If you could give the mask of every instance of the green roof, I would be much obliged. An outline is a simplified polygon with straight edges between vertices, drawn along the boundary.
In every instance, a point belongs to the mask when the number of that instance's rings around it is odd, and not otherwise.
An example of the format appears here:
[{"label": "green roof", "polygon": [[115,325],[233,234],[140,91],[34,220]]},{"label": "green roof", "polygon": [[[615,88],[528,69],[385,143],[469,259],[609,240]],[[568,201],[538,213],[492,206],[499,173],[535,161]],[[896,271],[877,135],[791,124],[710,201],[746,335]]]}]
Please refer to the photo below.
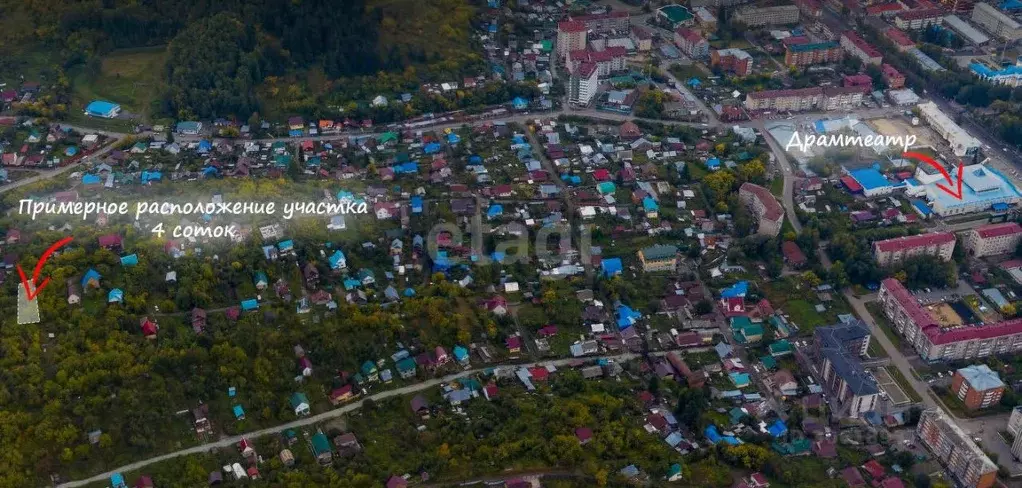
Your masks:
[{"label": "green roof", "polygon": [[318,456],[323,453],[332,451],[331,450],[330,444],[325,434],[318,432],[313,435],[311,440],[313,449],[315,455]]},{"label": "green roof", "polygon": [[745,316],[736,316],[731,318],[731,327],[736,330],[744,328],[752,324],[751,319]]},{"label": "green roof", "polygon": [[659,12],[663,13],[672,23],[680,23],[692,19],[693,16],[688,9],[680,5],[669,5],[660,8]]},{"label": "green roof", "polygon": [[793,52],[805,52],[817,50],[823,50],[840,47],[838,43],[834,41],[827,41],[825,42],[812,43],[789,45],[788,48]]},{"label": "green roof", "polygon": [[793,350],[791,343],[787,339],[783,339],[770,344],[769,349],[771,355],[778,356],[787,354],[791,354]]},{"label": "green roof", "polygon": [[540,44],[541,44],[541,49],[545,52],[550,52],[552,49],[553,45],[551,40],[542,40]]},{"label": "green roof", "polygon": [[758,324],[749,324],[751,325],[742,328],[741,331],[746,338],[758,336],[762,336],[764,331],[762,325]]},{"label": "green roof", "polygon": [[777,368],[777,360],[772,356],[768,355],[760,358],[760,360],[766,369],[773,369]]},{"label": "green roof", "polygon": [[641,251],[645,260],[655,260],[666,259],[676,255],[678,250],[677,246],[669,245],[656,245],[641,249]]},{"label": "green roof", "polygon": [[362,372],[366,375],[371,375],[377,372],[377,368],[376,363],[368,359],[362,366]]},{"label": "green roof", "polygon": [[777,452],[783,455],[798,455],[811,451],[811,446],[810,442],[806,437],[789,443],[782,443],[774,442],[771,447]]},{"label": "green roof", "polygon": [[397,141],[398,135],[396,132],[391,131],[381,134],[379,141],[380,143],[384,143],[392,141]]},{"label": "green roof", "polygon": [[413,371],[416,369],[416,365],[415,361],[411,358],[405,358],[397,362],[396,366],[399,372]]},{"label": "green roof", "polygon": [[299,392],[295,392],[290,399],[291,407],[296,408],[303,403],[307,405],[309,404],[307,397],[304,393]]}]

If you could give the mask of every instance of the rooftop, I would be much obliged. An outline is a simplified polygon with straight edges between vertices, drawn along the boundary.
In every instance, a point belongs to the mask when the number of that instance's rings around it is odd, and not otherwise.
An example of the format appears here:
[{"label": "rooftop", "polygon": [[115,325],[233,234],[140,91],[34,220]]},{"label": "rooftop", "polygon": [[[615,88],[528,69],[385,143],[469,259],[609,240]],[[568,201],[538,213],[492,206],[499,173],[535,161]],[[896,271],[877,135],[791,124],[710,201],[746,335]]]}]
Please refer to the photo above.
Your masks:
[{"label": "rooftop", "polygon": [[892,184],[880,172],[873,168],[864,168],[850,171],[851,176],[865,189],[868,190],[890,186]]},{"label": "rooftop", "polygon": [[865,323],[860,320],[855,320],[850,322],[817,328],[813,333],[820,348],[820,352],[830,363],[835,372],[847,385],[854,395],[868,395],[880,393],[877,385],[873,379],[867,375],[863,366],[858,357],[847,350],[844,346],[845,342],[864,338],[869,336],[869,330]]},{"label": "rooftop", "polygon": [[751,192],[761,203],[765,207],[764,217],[770,220],[777,220],[782,218],[784,213],[782,207],[768,190],[761,186],[746,182],[741,185],[740,192]]},{"label": "rooftop", "polygon": [[825,42],[798,44],[788,45],[787,48],[793,52],[806,52],[810,51],[831,49],[840,47],[838,43],[833,41],[827,41]]},{"label": "rooftop", "polygon": [[947,232],[935,232],[911,236],[902,237],[873,242],[875,248],[882,252],[893,252],[906,249],[939,245],[955,242],[955,234]]},{"label": "rooftop", "polygon": [[1022,233],[1022,226],[1014,222],[1007,222],[1005,223],[990,224],[979,227],[973,230],[982,238],[993,238]]},{"label": "rooftop", "polygon": [[1000,379],[998,374],[992,370],[985,364],[971,365],[957,370],[956,373],[962,376],[974,390],[983,391],[998,388],[1002,388],[1006,385]]}]

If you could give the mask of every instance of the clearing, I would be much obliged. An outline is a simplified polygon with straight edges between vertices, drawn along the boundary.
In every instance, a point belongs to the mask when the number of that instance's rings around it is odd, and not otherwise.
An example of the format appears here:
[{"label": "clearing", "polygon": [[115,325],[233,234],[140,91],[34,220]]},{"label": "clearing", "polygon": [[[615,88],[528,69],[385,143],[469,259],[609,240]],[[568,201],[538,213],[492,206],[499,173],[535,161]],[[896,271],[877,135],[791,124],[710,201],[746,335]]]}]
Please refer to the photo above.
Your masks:
[{"label": "clearing", "polygon": [[71,121],[88,120],[91,126],[97,119],[86,119],[82,113],[83,107],[93,100],[106,100],[120,104],[124,113],[146,121],[154,111],[154,106],[158,103],[163,87],[163,74],[166,51],[165,45],[158,47],[115,51],[102,58],[97,71],[95,67],[86,67],[76,68],[72,74],[74,98],[70,115]]}]

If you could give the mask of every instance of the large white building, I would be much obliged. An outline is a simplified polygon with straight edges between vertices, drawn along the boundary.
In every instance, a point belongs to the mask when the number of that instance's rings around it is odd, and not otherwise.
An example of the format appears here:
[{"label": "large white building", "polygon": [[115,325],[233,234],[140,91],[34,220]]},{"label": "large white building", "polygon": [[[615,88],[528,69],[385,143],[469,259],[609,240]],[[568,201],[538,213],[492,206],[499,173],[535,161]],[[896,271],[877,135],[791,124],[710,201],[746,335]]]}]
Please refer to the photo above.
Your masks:
[{"label": "large white building", "polygon": [[598,77],[598,66],[594,63],[582,63],[571,75],[569,83],[569,99],[570,103],[580,106],[588,106],[591,102],[597,93],[599,84]]},{"label": "large white building", "polygon": [[956,241],[954,234],[946,232],[930,233],[896,238],[873,242],[873,250],[874,256],[880,266],[886,266],[899,263],[911,257],[925,255],[935,256],[944,261],[950,261]]},{"label": "large white building", "polygon": [[[925,179],[917,178],[921,185],[910,185],[906,190],[906,196],[924,198],[930,203],[929,211],[940,216],[947,216],[986,211],[1003,212],[1022,201],[1022,194],[1008,178],[994,169],[981,164],[962,167],[961,195],[952,195],[942,189],[937,185],[948,186],[944,176],[937,172],[927,175]],[[947,171],[957,182],[958,168],[954,167]],[[917,177],[925,172],[917,170]]]},{"label": "large white building", "polygon": [[970,255],[977,257],[983,257],[1010,253],[1014,252],[1022,237],[1022,226],[1014,222],[985,225],[968,231],[965,238],[965,246]]},{"label": "large white building", "polygon": [[925,410],[921,415],[915,432],[923,444],[934,456],[954,477],[960,486],[971,488],[989,488],[996,482],[998,468],[982,450],[973,442],[972,438],[938,408]]},{"label": "large white building", "polygon": [[945,138],[952,148],[956,156],[961,157],[965,156],[973,151],[978,150],[981,146],[980,141],[971,135],[957,124],[949,117],[932,101],[919,104],[918,108],[923,119],[930,125],[932,129]]},{"label": "large white building", "polygon": [[1022,25],[993,6],[985,3],[976,3],[972,13],[972,21],[979,25],[992,34],[1002,39],[1011,40],[1015,40],[1022,39]]}]

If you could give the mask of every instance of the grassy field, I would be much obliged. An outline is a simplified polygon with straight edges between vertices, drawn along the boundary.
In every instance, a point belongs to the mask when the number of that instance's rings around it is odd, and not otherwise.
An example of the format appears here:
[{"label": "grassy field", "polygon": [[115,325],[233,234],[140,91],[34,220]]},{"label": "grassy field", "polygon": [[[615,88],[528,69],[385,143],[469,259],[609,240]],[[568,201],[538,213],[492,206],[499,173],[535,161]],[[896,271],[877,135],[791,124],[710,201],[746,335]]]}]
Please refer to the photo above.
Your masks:
[{"label": "grassy field", "polygon": [[773,195],[779,198],[783,197],[784,178],[774,178],[770,183],[770,190]]},{"label": "grassy field", "polygon": [[[143,120],[148,120],[163,89],[163,71],[166,54],[165,47],[160,47],[115,51],[103,58],[97,72],[85,67],[78,68],[71,74],[74,93],[71,117],[74,122],[76,117],[83,119],[82,110],[90,101],[98,99],[107,100],[120,104],[125,113],[136,115]],[[87,118],[89,125],[105,122]],[[116,126],[118,121],[111,121]]]}]

